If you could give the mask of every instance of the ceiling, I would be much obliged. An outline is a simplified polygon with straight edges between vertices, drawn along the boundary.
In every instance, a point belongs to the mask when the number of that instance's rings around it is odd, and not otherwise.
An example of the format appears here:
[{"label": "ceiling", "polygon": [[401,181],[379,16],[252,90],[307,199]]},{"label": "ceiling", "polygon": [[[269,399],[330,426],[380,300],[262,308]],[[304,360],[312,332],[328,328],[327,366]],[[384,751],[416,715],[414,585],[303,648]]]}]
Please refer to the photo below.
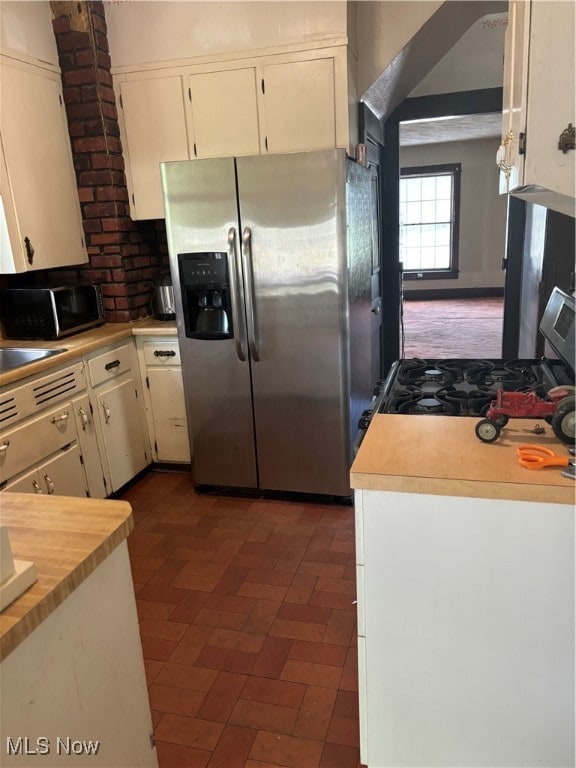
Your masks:
[{"label": "ceiling", "polygon": [[502,113],[489,113],[408,121],[400,124],[400,146],[407,146],[468,140],[491,139],[499,139],[501,135]]},{"label": "ceiling", "polygon": [[[481,15],[424,76],[407,95],[408,98],[453,93],[460,91],[473,91],[479,88],[493,88],[502,86],[503,72],[504,40],[508,19],[507,10]],[[484,139],[500,139],[502,129],[502,113],[497,113],[439,117],[400,123],[400,146]],[[420,59],[431,33],[423,28],[417,51]],[[451,15],[443,22],[452,21],[460,4],[452,2],[445,5]],[[379,86],[384,87],[392,77],[390,73],[388,79],[383,75]]]}]

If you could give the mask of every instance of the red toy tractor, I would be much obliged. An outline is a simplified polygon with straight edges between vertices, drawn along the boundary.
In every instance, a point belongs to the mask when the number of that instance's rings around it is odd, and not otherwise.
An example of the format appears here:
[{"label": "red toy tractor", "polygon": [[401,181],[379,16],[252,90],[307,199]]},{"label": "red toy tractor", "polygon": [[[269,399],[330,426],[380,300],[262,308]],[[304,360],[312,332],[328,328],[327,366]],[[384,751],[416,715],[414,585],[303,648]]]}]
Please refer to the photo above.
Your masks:
[{"label": "red toy tractor", "polygon": [[483,419],[476,424],[475,431],[476,435],[481,441],[489,443],[495,441],[500,435],[501,430],[507,423],[510,418],[542,418],[551,425],[555,436],[564,443],[574,444],[576,433],[576,387],[559,386],[550,390],[547,395],[547,399],[543,399],[533,392],[521,392],[498,390],[496,398],[490,403]]}]

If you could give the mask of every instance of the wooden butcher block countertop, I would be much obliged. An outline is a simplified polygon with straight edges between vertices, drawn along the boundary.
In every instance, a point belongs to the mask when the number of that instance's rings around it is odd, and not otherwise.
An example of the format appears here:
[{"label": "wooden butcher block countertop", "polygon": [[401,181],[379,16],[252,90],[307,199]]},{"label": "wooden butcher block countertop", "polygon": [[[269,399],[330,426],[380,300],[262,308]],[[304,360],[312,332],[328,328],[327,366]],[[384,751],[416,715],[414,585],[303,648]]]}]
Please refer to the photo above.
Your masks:
[{"label": "wooden butcher block countertop", "polygon": [[8,655],[50,615],[126,538],[134,526],[130,504],[122,501],[77,498],[3,492],[0,497],[0,524],[7,526],[14,559],[34,562],[38,580],[0,613],[0,662]]},{"label": "wooden butcher block countertop", "polygon": [[98,349],[134,335],[177,335],[176,325],[175,321],[160,321],[153,318],[145,318],[137,321],[122,323],[107,323],[98,327],[53,341],[23,340],[12,340],[4,339],[0,340],[0,347],[9,347],[51,349],[65,349],[66,351],[24,366],[5,372],[0,371],[0,386],[8,385],[30,376],[39,374],[52,368],[74,361],[79,357],[90,353]]},{"label": "wooden butcher block countertop", "polygon": [[[568,456],[567,446],[556,439],[548,423],[512,418],[494,443],[483,443],[475,435],[474,428],[479,418],[432,415],[412,415],[378,414],[372,420],[351,469],[351,487],[358,489],[393,491],[439,495],[549,502],[570,504],[574,503],[574,480],[561,477],[561,467],[550,467],[539,470],[524,469],[518,462],[517,447],[523,443],[539,444],[552,448],[558,454]],[[546,428],[545,435],[536,435],[526,431],[531,429],[538,423]]]}]

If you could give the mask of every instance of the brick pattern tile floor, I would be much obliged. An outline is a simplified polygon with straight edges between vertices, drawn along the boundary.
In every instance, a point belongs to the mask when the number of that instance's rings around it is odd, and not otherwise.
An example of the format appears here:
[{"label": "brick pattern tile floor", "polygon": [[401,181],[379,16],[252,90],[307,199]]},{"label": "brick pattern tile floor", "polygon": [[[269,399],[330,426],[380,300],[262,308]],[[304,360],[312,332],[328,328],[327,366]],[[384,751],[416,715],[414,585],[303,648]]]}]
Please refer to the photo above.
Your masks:
[{"label": "brick pattern tile floor", "polygon": [[359,768],[354,535],[353,507],[336,504],[305,503],[196,494],[188,473],[152,471],[129,488],[121,497],[132,504],[136,525],[128,540],[152,714],[160,768]]}]

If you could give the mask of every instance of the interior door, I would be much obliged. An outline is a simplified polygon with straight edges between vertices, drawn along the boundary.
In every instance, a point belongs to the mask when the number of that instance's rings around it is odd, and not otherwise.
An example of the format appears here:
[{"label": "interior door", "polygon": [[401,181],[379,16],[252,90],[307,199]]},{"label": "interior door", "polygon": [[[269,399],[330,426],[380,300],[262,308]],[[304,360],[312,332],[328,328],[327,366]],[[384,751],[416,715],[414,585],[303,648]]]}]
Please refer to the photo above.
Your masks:
[{"label": "interior door", "polygon": [[[348,495],[347,352],[345,192],[344,150],[327,151],[237,159],[240,217],[244,235],[244,276],[247,294],[248,334],[250,339],[255,425],[260,484],[264,489]],[[251,331],[250,304],[254,307],[254,335]]]}]

